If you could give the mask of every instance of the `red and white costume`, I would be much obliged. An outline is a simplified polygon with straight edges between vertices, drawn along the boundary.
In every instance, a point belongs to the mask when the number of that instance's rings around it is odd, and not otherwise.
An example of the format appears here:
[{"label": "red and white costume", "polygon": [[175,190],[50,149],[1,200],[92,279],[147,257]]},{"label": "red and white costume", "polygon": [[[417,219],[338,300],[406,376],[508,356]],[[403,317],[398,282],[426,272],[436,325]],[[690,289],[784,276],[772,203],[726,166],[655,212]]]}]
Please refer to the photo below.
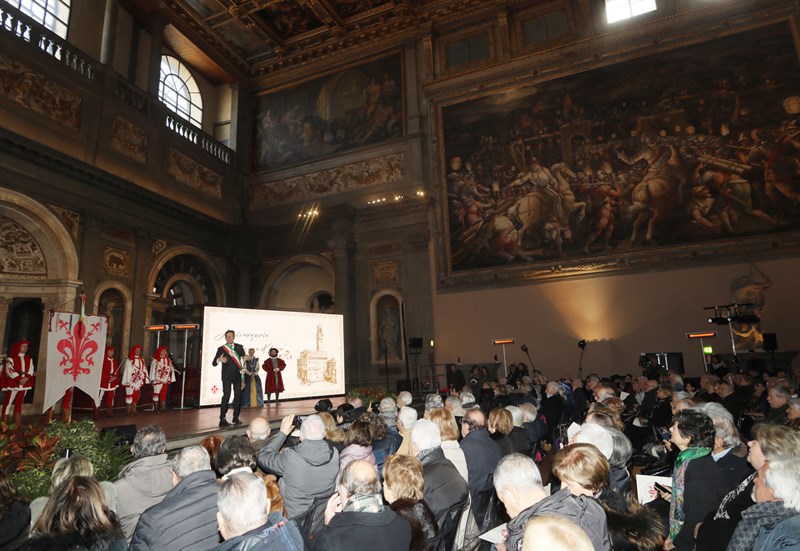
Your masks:
[{"label": "red and white costume", "polygon": [[168,350],[167,346],[160,346],[154,353],[150,367],[149,377],[153,387],[153,402],[166,401],[169,382],[175,382],[176,378],[173,366],[168,354]]},{"label": "red and white costume", "polygon": [[0,386],[5,392],[2,414],[4,418],[10,413],[12,404],[15,416],[21,416],[22,406],[26,393],[34,387],[35,381],[33,360],[27,355],[28,341],[23,340],[13,344],[8,357],[6,358],[0,374]]},{"label": "red and white costume", "polygon": [[113,407],[116,389],[119,387],[119,363],[114,356],[115,350],[114,346],[108,346],[104,357],[103,368],[101,378],[99,400],[102,403],[104,396],[106,400],[106,405],[109,410]]},{"label": "red and white costume", "polygon": [[148,374],[146,365],[144,360],[140,355],[142,347],[139,345],[134,345],[130,350],[128,358],[124,361],[123,366],[122,384],[125,388],[126,396],[126,404],[137,404],[140,396],[141,388],[147,381]]}]

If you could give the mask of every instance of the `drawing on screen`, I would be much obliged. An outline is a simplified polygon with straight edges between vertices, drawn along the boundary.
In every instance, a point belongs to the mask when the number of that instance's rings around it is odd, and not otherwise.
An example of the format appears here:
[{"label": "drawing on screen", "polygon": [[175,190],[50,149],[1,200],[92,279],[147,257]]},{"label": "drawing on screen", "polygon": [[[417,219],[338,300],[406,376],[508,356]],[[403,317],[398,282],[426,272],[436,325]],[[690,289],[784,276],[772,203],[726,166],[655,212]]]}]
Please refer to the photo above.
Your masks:
[{"label": "drawing on screen", "polygon": [[336,369],[336,359],[331,357],[329,358],[323,348],[324,339],[322,326],[320,323],[316,330],[316,350],[305,350],[300,353],[297,365],[297,372],[298,380],[304,385],[308,385],[319,382],[326,382],[335,384],[337,376]]}]

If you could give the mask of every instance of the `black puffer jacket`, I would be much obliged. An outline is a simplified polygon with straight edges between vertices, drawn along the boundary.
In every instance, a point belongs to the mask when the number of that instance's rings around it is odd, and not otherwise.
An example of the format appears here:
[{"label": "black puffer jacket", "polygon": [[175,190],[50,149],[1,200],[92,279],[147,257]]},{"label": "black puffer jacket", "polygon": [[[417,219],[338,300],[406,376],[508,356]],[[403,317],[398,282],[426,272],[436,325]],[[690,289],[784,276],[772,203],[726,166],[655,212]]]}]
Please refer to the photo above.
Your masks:
[{"label": "black puffer jacket", "polygon": [[641,505],[626,494],[621,494],[615,491],[606,489],[598,496],[598,500],[605,510],[609,530],[614,551],[648,551],[654,549],[661,549],[663,545],[663,534],[665,530],[657,512]]},{"label": "black puffer jacket", "polygon": [[423,468],[424,490],[424,499],[431,509],[438,520],[445,511],[455,504],[468,501],[468,488],[467,483],[450,460],[445,457],[442,448],[436,448],[432,450],[425,450],[420,458]]},{"label": "black puffer jacket", "polygon": [[127,551],[127,542],[123,534],[120,530],[117,534],[96,534],[89,536],[81,536],[80,534],[60,535],[41,534],[30,539],[22,546],[17,549],[21,551],[51,551],[55,550],[62,551]]},{"label": "black puffer jacket", "polygon": [[434,514],[424,500],[416,501],[409,499],[399,499],[392,503],[390,507],[399,516],[405,519],[411,527],[411,540],[410,551],[423,551],[427,550],[426,541],[438,535],[438,526]]}]

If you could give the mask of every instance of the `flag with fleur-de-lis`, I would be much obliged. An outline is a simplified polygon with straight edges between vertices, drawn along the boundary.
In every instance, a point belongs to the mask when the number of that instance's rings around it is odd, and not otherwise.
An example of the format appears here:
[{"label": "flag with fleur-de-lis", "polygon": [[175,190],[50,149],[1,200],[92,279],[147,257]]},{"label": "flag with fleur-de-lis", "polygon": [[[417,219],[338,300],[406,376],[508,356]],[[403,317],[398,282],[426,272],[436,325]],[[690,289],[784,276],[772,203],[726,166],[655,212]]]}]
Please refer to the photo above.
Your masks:
[{"label": "flag with fleur-de-lis", "polygon": [[45,394],[43,406],[44,411],[56,404],[63,396],[66,390],[72,387],[80,388],[99,405],[99,391],[106,340],[107,318],[100,316],[82,316],[76,313],[55,313],[51,316],[47,344],[47,361]]}]

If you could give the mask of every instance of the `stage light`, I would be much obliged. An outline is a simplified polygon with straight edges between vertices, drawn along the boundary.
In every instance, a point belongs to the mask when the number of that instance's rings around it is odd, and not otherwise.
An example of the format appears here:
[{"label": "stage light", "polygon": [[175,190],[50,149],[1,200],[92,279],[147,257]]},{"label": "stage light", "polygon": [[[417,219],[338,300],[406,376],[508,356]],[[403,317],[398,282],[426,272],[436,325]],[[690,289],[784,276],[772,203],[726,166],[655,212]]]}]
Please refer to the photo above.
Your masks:
[{"label": "stage light", "polygon": [[699,339],[715,337],[717,336],[717,331],[707,331],[705,332],[694,332],[686,333],[686,339]]},{"label": "stage light", "polygon": [[708,321],[709,324],[724,325],[728,325],[730,320],[728,318],[719,316],[721,317],[709,317],[707,321]]},{"label": "stage light", "polygon": [[159,332],[168,331],[170,328],[170,326],[165,324],[160,324],[162,325],[148,325],[144,326],[144,330],[147,332]]},{"label": "stage light", "polygon": [[577,343],[578,347],[582,349],[582,350],[586,348],[587,344],[586,340],[582,339]]},{"label": "stage light", "polygon": [[513,339],[495,339],[491,342],[495,345],[500,345],[513,344],[516,340],[512,338]]}]

